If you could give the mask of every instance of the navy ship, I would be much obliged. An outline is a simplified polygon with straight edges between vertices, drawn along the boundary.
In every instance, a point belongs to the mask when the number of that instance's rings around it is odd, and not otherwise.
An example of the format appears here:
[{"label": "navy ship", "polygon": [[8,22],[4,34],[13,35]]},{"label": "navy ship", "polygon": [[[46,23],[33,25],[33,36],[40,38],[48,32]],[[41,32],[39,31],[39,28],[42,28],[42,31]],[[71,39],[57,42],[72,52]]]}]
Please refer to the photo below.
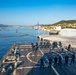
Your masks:
[{"label": "navy ship", "polygon": [[53,30],[50,32],[49,31],[49,35],[58,35],[59,33],[57,31]]},{"label": "navy ship", "polygon": [[[75,53],[76,48],[69,46],[64,46],[64,44],[63,43],[59,41],[59,42],[54,41],[52,42],[45,42],[39,41],[41,42],[32,43],[34,42],[27,44],[17,43],[15,42],[4,56],[0,61],[0,75],[76,75],[76,60],[75,62],[76,58],[74,61],[74,63],[71,63],[71,61],[72,57],[70,57],[74,54],[75,55],[76,53]],[[68,58],[68,62],[66,64],[65,60],[66,62],[65,58],[67,54]]]}]

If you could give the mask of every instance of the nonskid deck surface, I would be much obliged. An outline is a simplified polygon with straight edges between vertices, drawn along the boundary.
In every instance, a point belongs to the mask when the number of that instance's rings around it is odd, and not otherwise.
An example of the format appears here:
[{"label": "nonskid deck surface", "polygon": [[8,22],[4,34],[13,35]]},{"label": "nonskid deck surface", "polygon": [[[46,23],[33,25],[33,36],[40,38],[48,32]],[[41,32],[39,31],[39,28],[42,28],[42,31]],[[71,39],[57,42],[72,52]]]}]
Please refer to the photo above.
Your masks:
[{"label": "nonskid deck surface", "polygon": [[[41,48],[39,47],[37,51],[33,51],[30,45],[26,46],[28,45],[22,45],[24,46],[21,45],[17,47],[16,52],[18,56],[19,54],[19,56],[15,62],[12,64],[15,64],[16,62],[17,66],[14,70],[12,74],[15,75],[76,75],[76,61],[74,65],[75,66],[71,65],[70,64],[71,56],[70,58],[71,53],[67,51],[64,50],[62,53],[61,49],[57,48],[53,49],[50,48],[52,47],[46,48]],[[63,60],[62,61],[62,66],[57,66],[59,65],[55,66],[54,64],[54,60],[52,63],[51,67],[49,69],[48,64],[49,63],[48,59],[51,55],[53,59],[56,55],[56,57],[61,56]],[[66,54],[67,52],[69,55],[69,62],[68,66],[64,66],[64,58]],[[41,69],[40,66],[40,59],[43,58],[44,65],[44,69],[43,66]],[[6,75],[10,75],[9,71],[10,73],[9,69],[7,73],[4,74]],[[8,64],[10,63],[5,63]],[[7,62],[9,62],[8,60]]]},{"label": "nonskid deck surface", "polygon": [[[70,57],[69,60],[69,65],[68,66],[64,66],[64,58],[66,54],[66,50],[65,52],[61,52],[59,51],[61,50],[57,49],[50,50],[50,48],[40,48],[35,52],[31,50],[33,49],[24,49],[24,52],[22,48],[20,51],[20,54],[23,56],[20,56],[20,61],[24,61],[23,62],[17,69],[17,71],[18,75],[73,75],[71,74],[75,75],[76,73],[76,68],[75,70],[76,66],[76,63],[73,67],[73,65],[70,65]],[[54,57],[55,56],[59,57],[57,56],[62,55],[63,56],[63,60],[62,63],[63,61],[62,67],[56,66],[55,67],[53,63],[52,65],[49,69],[48,66],[48,57],[53,56]],[[44,68],[40,68],[40,58],[43,57],[45,67],[44,65]]]}]

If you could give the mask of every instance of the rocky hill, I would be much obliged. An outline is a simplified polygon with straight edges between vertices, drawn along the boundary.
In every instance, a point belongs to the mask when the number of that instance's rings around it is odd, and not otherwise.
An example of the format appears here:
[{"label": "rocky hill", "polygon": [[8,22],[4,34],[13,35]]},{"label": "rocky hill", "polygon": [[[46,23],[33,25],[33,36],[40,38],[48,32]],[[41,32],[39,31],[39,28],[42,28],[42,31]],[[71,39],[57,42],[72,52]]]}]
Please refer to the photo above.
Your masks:
[{"label": "rocky hill", "polygon": [[63,20],[56,23],[45,26],[48,28],[51,28],[55,26],[61,26],[63,28],[72,28],[76,29],[76,20]]},{"label": "rocky hill", "polygon": [[0,24],[0,27],[8,27],[8,25]]}]

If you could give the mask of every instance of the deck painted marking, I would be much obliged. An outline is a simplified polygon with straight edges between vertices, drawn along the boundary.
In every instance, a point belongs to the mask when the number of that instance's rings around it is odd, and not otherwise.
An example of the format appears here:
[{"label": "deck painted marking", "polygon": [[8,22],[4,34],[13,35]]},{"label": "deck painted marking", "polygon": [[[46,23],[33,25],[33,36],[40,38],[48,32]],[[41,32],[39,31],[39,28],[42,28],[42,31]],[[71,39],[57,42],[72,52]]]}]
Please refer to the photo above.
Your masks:
[{"label": "deck painted marking", "polygon": [[21,55],[20,57],[25,57],[25,55]]},{"label": "deck painted marking", "polygon": [[[33,52],[29,52],[26,56],[27,59],[31,62],[37,64],[39,62],[34,61],[29,58],[31,53]],[[31,56],[35,56],[35,55],[31,55]],[[37,56],[41,56],[39,55],[37,55]]]},{"label": "deck painted marking", "polygon": [[32,52],[29,52],[26,56],[29,61],[36,64],[38,63],[34,61],[29,58],[29,57]]},{"label": "deck painted marking", "polygon": [[25,68],[29,69],[34,68],[40,68],[40,66],[27,66],[29,67],[25,66],[27,67],[20,67],[16,69],[19,69],[22,68],[20,69]]},{"label": "deck painted marking", "polygon": [[51,66],[54,71],[56,74],[56,75],[60,75],[59,74],[56,69],[52,66]]},{"label": "deck painted marking", "polygon": [[[26,69],[33,68],[40,68],[40,66],[27,66],[25,67],[20,67],[16,69],[28,68]],[[45,65],[44,67],[46,67]]]},{"label": "deck painted marking", "polygon": [[22,51],[24,51],[24,49],[19,50]]},{"label": "deck painted marking", "polygon": [[[53,66],[51,66],[54,71],[56,74],[56,75],[60,75],[57,71]],[[43,56],[45,54],[39,49]],[[49,60],[47,59],[46,59],[47,61]]]}]

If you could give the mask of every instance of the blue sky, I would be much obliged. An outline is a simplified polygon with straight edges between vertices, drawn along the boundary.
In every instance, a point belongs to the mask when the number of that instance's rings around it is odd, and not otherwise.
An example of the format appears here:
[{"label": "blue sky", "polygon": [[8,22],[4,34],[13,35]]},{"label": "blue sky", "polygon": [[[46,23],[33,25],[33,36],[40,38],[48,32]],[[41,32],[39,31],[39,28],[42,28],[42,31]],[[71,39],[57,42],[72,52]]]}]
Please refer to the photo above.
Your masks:
[{"label": "blue sky", "polygon": [[57,22],[61,20],[76,20],[76,0],[0,0],[0,24],[16,25],[33,25],[37,24],[38,20],[40,24],[51,24]]}]

